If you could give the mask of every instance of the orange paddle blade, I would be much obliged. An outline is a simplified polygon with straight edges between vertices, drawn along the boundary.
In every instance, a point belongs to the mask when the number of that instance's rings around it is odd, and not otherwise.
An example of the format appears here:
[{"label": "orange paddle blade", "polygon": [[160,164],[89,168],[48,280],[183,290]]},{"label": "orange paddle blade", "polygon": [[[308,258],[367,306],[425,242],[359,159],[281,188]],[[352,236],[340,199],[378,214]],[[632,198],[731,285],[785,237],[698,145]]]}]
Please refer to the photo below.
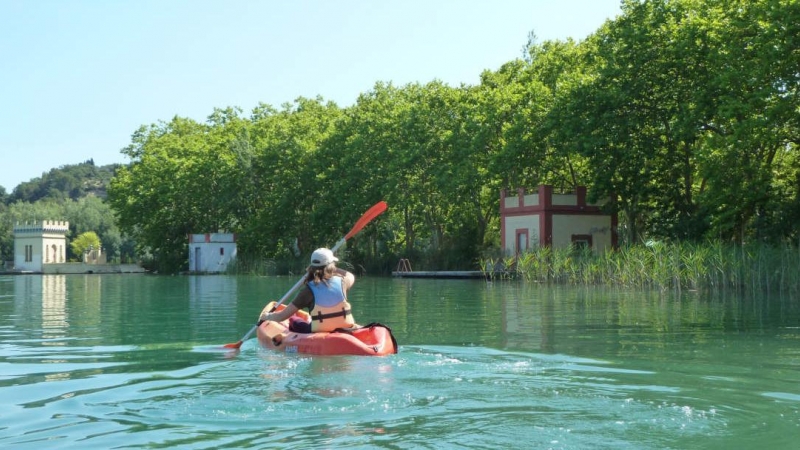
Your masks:
[{"label": "orange paddle blade", "polygon": [[380,201],[374,205],[367,211],[366,211],[347,234],[343,239],[346,240],[358,233],[362,229],[370,222],[376,217],[382,213],[387,209],[387,203],[384,201]]}]

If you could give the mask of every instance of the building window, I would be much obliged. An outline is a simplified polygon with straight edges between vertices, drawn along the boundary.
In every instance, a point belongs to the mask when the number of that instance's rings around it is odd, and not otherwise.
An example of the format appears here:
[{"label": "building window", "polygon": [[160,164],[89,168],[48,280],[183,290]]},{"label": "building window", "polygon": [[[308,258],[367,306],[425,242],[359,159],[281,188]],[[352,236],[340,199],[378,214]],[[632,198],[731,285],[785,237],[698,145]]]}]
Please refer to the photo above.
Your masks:
[{"label": "building window", "polygon": [[220,247],[220,251],[219,252],[221,256],[224,255],[224,247]]},{"label": "building window", "polygon": [[571,235],[572,251],[577,254],[583,253],[584,251],[592,249],[592,236],[589,234],[574,234],[576,235]]}]

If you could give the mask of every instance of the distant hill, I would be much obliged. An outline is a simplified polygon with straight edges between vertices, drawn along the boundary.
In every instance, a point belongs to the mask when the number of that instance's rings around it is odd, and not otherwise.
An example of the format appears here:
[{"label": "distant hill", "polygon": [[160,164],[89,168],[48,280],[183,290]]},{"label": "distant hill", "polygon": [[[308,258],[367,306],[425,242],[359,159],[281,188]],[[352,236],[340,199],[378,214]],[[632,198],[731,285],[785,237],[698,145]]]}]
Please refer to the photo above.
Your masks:
[{"label": "distant hill", "polygon": [[70,199],[75,200],[88,195],[95,195],[101,198],[107,198],[106,190],[110,181],[121,164],[114,164],[103,166],[96,166],[91,159],[83,163],[71,165],[66,165],[53,169],[39,177],[30,180],[19,184],[5,200],[7,205],[19,201],[33,203],[39,200],[50,198],[55,199]]}]

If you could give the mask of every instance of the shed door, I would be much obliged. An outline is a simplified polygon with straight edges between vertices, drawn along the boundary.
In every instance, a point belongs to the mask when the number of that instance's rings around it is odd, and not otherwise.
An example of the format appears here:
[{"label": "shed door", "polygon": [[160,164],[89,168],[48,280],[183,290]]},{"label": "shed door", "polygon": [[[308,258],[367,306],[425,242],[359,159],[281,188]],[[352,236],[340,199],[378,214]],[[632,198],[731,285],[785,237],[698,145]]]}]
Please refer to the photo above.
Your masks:
[{"label": "shed door", "polygon": [[201,262],[201,248],[198,246],[194,248],[195,252],[194,258],[195,264],[194,271],[198,272],[202,272],[201,267],[202,267]]},{"label": "shed door", "polygon": [[528,251],[528,232],[527,228],[522,230],[517,230],[516,235],[517,235],[515,252],[518,254],[524,253]]}]

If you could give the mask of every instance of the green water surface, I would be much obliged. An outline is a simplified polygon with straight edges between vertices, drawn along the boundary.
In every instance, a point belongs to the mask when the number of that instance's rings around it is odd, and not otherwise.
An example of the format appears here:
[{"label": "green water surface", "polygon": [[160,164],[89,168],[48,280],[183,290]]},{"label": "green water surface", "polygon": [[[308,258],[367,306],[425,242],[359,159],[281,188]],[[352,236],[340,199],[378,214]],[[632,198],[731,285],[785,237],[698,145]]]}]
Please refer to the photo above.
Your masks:
[{"label": "green water surface", "polygon": [[0,446],[4,448],[392,448],[553,448],[576,449],[797,448],[800,431],[800,300],[788,294],[759,299],[687,292],[679,294],[596,288],[547,287],[515,281],[487,283],[481,280],[410,280],[361,276],[350,295],[358,322],[380,322],[392,327],[401,352],[389,357],[312,357],[271,353],[249,339],[238,352],[226,351],[221,345],[239,340],[254,323],[264,303],[281,297],[297,280],[292,277],[102,275],[0,276]]}]

